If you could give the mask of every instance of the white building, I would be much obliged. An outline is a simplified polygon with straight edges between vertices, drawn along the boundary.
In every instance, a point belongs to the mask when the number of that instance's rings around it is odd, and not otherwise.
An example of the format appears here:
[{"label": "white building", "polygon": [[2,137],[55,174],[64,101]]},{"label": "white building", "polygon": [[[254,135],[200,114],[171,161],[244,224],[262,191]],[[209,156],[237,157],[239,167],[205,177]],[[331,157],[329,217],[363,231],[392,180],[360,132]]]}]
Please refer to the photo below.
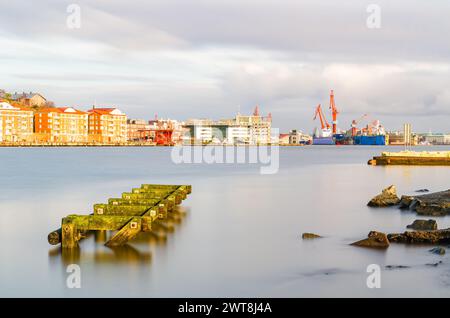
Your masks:
[{"label": "white building", "polygon": [[260,115],[258,110],[256,107],[254,114],[249,116],[245,116],[238,114],[232,119],[226,119],[215,121],[208,119],[191,119],[185,122],[185,127],[190,130],[191,142],[194,143],[206,143],[210,142],[234,145],[235,144],[247,144],[251,145],[270,144],[272,139],[271,136],[271,115],[265,117]]},{"label": "white building", "polygon": [[450,144],[450,134],[426,134],[421,136],[421,140],[423,143],[437,145],[446,145]]},{"label": "white building", "polygon": [[231,145],[243,143],[249,143],[250,137],[250,132],[248,127],[236,126],[229,126],[231,127],[227,127],[226,142]]}]

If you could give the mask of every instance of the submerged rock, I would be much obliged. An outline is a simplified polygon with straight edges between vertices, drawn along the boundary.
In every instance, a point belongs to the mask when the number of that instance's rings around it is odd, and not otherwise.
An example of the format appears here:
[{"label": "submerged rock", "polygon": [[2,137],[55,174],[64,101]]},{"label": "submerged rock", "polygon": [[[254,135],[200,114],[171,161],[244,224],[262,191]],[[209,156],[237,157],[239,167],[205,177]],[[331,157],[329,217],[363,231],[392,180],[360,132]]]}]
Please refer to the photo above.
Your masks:
[{"label": "submerged rock", "polygon": [[431,219],[427,220],[416,220],[411,224],[406,227],[415,230],[426,230],[424,231],[431,230],[436,230],[438,229],[437,222],[434,220]]},{"label": "submerged rock", "polygon": [[445,248],[440,247],[436,247],[428,251],[434,254],[440,255],[444,255],[446,252]]},{"label": "submerged rock", "polygon": [[406,231],[403,233],[396,233],[388,234],[387,237],[390,242],[409,243],[418,243],[441,244],[450,242],[450,228],[448,229],[437,230],[425,231]]},{"label": "submerged rock", "polygon": [[420,215],[438,216],[442,216],[450,214],[450,190],[449,190],[421,195],[413,196],[402,196],[400,202],[400,208],[408,208],[416,212]]},{"label": "submerged rock", "polygon": [[397,196],[396,187],[393,185],[390,186],[382,190],[382,193],[376,196],[369,201],[367,205],[373,207],[383,207],[396,205],[400,203],[400,198]]},{"label": "submerged rock", "polygon": [[385,248],[389,247],[389,241],[386,234],[381,232],[372,231],[368,234],[368,238],[352,243],[351,245],[363,247],[381,248]]},{"label": "submerged rock", "polygon": [[313,233],[306,233],[308,232],[302,234],[302,239],[310,239],[321,238],[321,236]]},{"label": "submerged rock", "polygon": [[433,263],[428,263],[424,265],[436,267],[444,262],[440,261],[439,262]]},{"label": "submerged rock", "polygon": [[422,193],[429,192],[429,190],[427,189],[418,189],[420,190],[416,190],[415,192]]},{"label": "submerged rock", "polygon": [[402,265],[386,265],[385,268],[388,269],[403,269],[410,268],[410,266]]}]

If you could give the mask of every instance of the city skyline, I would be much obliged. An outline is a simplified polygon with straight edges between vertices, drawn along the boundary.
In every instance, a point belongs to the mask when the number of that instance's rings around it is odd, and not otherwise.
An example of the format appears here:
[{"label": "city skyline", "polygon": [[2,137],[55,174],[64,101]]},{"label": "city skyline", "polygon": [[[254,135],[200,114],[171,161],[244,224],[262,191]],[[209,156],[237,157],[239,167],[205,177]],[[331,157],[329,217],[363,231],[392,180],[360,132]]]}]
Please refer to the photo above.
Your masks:
[{"label": "city skyline", "polygon": [[12,92],[33,91],[41,93],[60,106],[87,108],[92,105],[117,107],[126,111],[130,118],[152,119],[155,115],[183,120],[190,118],[227,118],[238,112],[249,113],[259,104],[261,113],[273,113],[273,125],[283,131],[299,128],[309,134],[318,123],[312,121],[316,104],[322,104],[329,122],[328,95],[331,88],[335,90],[337,107],[341,111],[338,126],[342,129],[349,129],[351,121],[367,113],[390,130],[401,129],[404,122],[411,122],[415,131],[447,132],[450,115],[450,61],[449,57],[450,46],[443,33],[450,25],[445,13],[450,5],[443,2],[432,6],[418,1],[377,2],[381,10],[381,25],[379,29],[371,29],[366,26],[368,1],[350,1],[345,4],[326,4],[322,1],[284,1],[284,6],[277,6],[275,1],[249,1],[244,5],[235,1],[207,3],[191,0],[189,5],[179,1],[129,1],[137,5],[122,4],[118,1],[77,1],[81,11],[81,29],[69,29],[66,25],[68,1],[40,1],[40,10],[35,10],[24,1],[9,2],[7,8],[0,4],[0,57],[3,62],[0,88]]}]

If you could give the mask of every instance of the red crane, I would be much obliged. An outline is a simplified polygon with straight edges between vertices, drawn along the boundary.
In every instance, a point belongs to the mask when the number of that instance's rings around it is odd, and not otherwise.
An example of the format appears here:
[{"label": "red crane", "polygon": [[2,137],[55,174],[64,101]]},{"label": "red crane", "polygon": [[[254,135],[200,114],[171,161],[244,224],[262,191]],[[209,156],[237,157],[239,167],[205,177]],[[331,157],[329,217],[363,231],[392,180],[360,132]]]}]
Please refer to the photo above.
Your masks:
[{"label": "red crane", "polygon": [[316,108],[315,113],[313,120],[315,120],[318,115],[321,123],[321,127],[323,131],[325,128],[328,129],[330,128],[330,126],[325,117],[322,111],[321,107],[320,103]]},{"label": "red crane", "polygon": [[331,90],[330,95],[330,108],[332,112],[332,133],[335,134],[337,133],[337,114],[339,113],[336,107],[334,97],[334,92],[335,91]]}]

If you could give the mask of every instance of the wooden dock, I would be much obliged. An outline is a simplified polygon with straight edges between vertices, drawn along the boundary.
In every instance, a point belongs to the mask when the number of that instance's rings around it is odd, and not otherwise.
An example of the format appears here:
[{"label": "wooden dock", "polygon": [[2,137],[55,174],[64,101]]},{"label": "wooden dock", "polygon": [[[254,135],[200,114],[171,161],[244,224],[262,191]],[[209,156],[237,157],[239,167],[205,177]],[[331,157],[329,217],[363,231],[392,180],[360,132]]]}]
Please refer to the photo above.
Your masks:
[{"label": "wooden dock", "polygon": [[78,246],[78,241],[85,237],[86,233],[92,231],[118,231],[104,244],[108,246],[120,246],[125,244],[134,238],[141,232],[148,232],[152,231],[152,225],[156,225],[158,221],[171,218],[171,213],[191,192],[191,185],[168,185],[144,184],[139,188],[133,188],[130,192],[126,192],[122,194],[121,198],[110,198],[106,204],[94,204],[94,213],[90,215],[69,215],[62,219],[62,223],[61,228],[52,232],[48,236],[48,242],[53,245],[61,244],[62,248],[73,248]]},{"label": "wooden dock", "polygon": [[450,166],[450,152],[420,152],[402,151],[404,152],[392,153],[388,152],[384,153],[380,156],[376,156],[369,160],[368,163],[370,165],[415,165],[438,166]]}]

